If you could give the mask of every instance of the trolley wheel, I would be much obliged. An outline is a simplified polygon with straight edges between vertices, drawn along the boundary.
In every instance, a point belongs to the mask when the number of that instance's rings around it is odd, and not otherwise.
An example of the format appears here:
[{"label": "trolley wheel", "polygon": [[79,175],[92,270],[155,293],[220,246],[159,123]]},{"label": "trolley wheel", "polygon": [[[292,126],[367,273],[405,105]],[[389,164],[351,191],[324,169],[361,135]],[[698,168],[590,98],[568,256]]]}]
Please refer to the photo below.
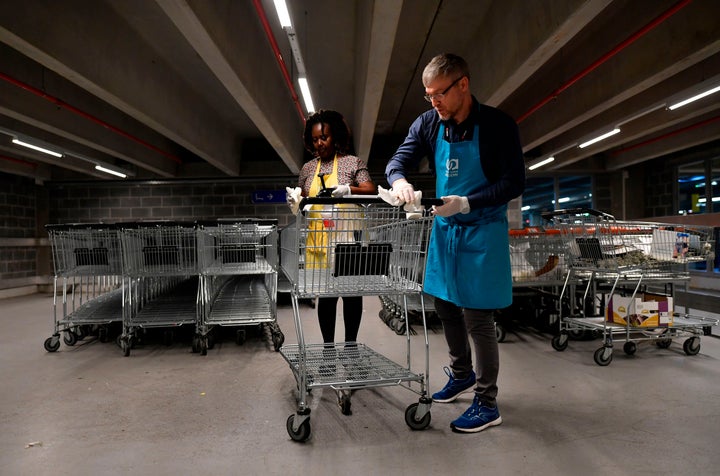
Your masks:
[{"label": "trolley wheel", "polygon": [[198,334],[194,334],[192,338],[191,349],[193,353],[199,353],[200,349],[200,343],[199,345],[200,337]]},{"label": "trolley wheel", "polygon": [[207,336],[207,346],[208,350],[212,350],[214,348],[216,341],[215,333],[213,332],[214,333],[209,333]]},{"label": "trolley wheel", "polygon": [[552,338],[551,343],[552,347],[557,351],[564,351],[568,346],[568,338],[567,334],[561,334]]},{"label": "trolley wheel", "polygon": [[301,442],[305,442],[310,436],[311,432],[310,419],[306,419],[298,428],[296,432],[293,428],[293,425],[296,415],[292,413],[287,420],[286,426],[289,436],[295,441]]},{"label": "trolley wheel", "polygon": [[637,345],[635,342],[629,341],[623,345],[623,351],[628,355],[633,355],[636,353],[637,349]]},{"label": "trolley wheel", "polygon": [[405,420],[407,425],[413,430],[422,430],[426,429],[429,425],[431,421],[431,413],[427,412],[419,421],[416,417],[419,403],[413,403],[406,408],[405,415]]},{"label": "trolley wheel", "polygon": [[506,332],[503,326],[496,323],[495,325],[496,337],[498,343],[503,343],[506,337]]},{"label": "trolley wheel", "polygon": [[285,339],[284,334],[280,331],[278,331],[272,334],[272,341],[273,343],[274,349],[277,353],[281,349]]},{"label": "trolley wheel", "polygon": [[109,341],[108,331],[107,327],[103,326],[98,329],[98,340],[103,343],[105,343]]},{"label": "trolley wheel", "polygon": [[59,349],[60,345],[60,343],[59,336],[55,335],[48,338],[44,341],[44,347],[46,351],[51,352],[55,352]]},{"label": "trolley wheel", "polygon": [[407,328],[407,324],[405,319],[401,319],[399,318],[394,320],[393,327],[394,332],[399,335],[404,335],[406,332]]},{"label": "trolley wheel", "polygon": [[340,391],[338,395],[338,404],[341,409],[341,413],[344,415],[352,415],[351,404],[351,396],[350,392]]},{"label": "trolley wheel", "polygon": [[131,337],[124,338],[120,337],[120,346],[124,356],[126,357],[130,355],[131,347],[132,349]]},{"label": "trolley wheel", "polygon": [[656,341],[656,345],[657,347],[662,349],[666,349],[670,347],[672,343],[672,339],[670,338],[663,338]]},{"label": "trolley wheel", "polygon": [[201,336],[199,342],[199,349],[200,355],[205,356],[207,355],[208,347],[208,337],[206,336]]},{"label": "trolley wheel", "polygon": [[82,340],[90,333],[86,330],[85,326],[79,326],[75,328],[74,332],[76,335],[77,341]]},{"label": "trolley wheel", "polygon": [[595,363],[601,366],[605,366],[609,365],[612,360],[612,348],[604,346],[596,350],[594,354]]},{"label": "trolley wheel", "polygon": [[64,333],[63,337],[63,341],[66,345],[70,346],[74,346],[77,342],[78,338],[76,333],[70,330]]},{"label": "trolley wheel", "polygon": [[683,349],[687,355],[691,356],[696,355],[699,353],[701,345],[699,337],[692,337],[684,341],[683,345]]},{"label": "trolley wheel", "polygon": [[242,345],[245,343],[247,336],[246,330],[244,329],[238,329],[236,332],[236,344],[238,345]]}]

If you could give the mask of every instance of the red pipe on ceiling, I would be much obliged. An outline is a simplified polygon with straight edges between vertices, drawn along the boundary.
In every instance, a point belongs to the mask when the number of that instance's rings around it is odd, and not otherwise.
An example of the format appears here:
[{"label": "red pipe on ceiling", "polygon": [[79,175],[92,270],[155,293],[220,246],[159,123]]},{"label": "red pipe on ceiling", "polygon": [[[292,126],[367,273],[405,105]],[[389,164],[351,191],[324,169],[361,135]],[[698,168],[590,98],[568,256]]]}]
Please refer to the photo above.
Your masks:
[{"label": "red pipe on ceiling", "polygon": [[683,8],[689,4],[692,0],[681,0],[636,32],[577,74],[532,107],[515,121],[519,124],[531,115],[551,101],[564,91],[607,61],[621,51],[653,29]]},{"label": "red pipe on ceiling", "polygon": [[162,150],[155,146],[112,125],[53,96],[48,94],[43,91],[0,72],[0,78],[11,84],[34,94],[54,104],[78,115],[113,132],[133,141],[178,163],[182,164],[182,160],[174,155]]},{"label": "red pipe on ceiling", "polygon": [[629,151],[651,144],[676,135],[695,129],[720,120],[720,115],[712,118],[696,123],[656,137],[615,151],[611,152],[610,156],[616,156]]},{"label": "red pipe on ceiling", "polygon": [[33,168],[37,168],[38,164],[11,157],[0,155],[0,159],[28,166]]},{"label": "red pipe on ceiling", "polygon": [[274,36],[265,12],[260,0],[253,0],[254,5],[267,37],[269,41],[275,57],[280,68],[290,93],[299,115],[302,121],[305,122],[305,116],[297,94],[276,40]]}]

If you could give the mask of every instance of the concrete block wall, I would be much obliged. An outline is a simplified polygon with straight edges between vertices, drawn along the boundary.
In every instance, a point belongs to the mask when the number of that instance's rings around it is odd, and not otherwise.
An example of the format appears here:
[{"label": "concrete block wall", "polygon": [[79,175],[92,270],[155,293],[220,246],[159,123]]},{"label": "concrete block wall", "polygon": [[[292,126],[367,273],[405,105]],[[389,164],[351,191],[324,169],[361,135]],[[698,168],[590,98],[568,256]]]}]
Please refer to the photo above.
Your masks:
[{"label": "concrete block wall", "polygon": [[36,275],[36,266],[37,250],[35,245],[36,231],[36,185],[32,179],[0,173],[0,289],[25,278],[30,278]]},{"label": "concrete block wall", "polygon": [[[149,220],[165,220],[188,221],[222,218],[276,218],[282,227],[290,221],[291,215],[284,201],[285,186],[293,185],[296,178],[257,183],[243,181],[234,181],[155,183],[136,183],[130,182],[54,184],[49,185],[52,223],[97,222],[127,222]],[[282,193],[282,203],[253,203],[252,194],[262,190],[276,190]]]}]

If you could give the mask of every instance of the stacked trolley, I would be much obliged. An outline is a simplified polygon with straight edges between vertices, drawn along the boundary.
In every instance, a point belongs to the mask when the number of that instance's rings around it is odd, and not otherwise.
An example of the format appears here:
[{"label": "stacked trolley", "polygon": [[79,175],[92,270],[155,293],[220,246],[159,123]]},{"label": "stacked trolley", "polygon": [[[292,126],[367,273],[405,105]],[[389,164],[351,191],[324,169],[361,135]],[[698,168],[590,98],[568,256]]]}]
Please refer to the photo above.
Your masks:
[{"label": "stacked trolley", "polygon": [[171,343],[174,336],[172,329],[185,325],[197,326],[199,310],[199,294],[196,237],[196,225],[192,223],[163,221],[159,222],[142,222],[123,225],[120,231],[122,250],[124,279],[123,333],[117,339],[125,357],[129,355],[132,348],[147,328],[165,328],[164,338],[166,343]]},{"label": "stacked trolley", "polygon": [[[521,316],[522,322],[543,331],[557,327],[557,318],[560,305],[560,292],[563,285],[567,267],[565,261],[565,243],[560,230],[555,227],[542,227],[534,226],[520,229],[509,229],[509,240],[513,293],[513,310],[510,315],[515,319]],[[498,321],[496,325],[499,343],[504,340],[505,332],[503,321]]]},{"label": "stacked trolley", "polygon": [[[101,341],[107,340],[110,324],[122,322],[122,307],[121,248],[116,228],[112,225],[98,223],[86,224],[46,225],[51,245],[55,272],[54,279],[53,318],[54,330],[53,335],[45,340],[44,346],[47,351],[54,352],[59,349],[61,332],[65,344],[71,346],[88,335],[96,332]],[[61,303],[58,305],[58,295],[61,291]]]},{"label": "stacked trolley", "polygon": [[419,296],[422,304],[421,279],[425,256],[424,244],[432,223],[431,218],[426,216],[414,221],[408,220],[404,211],[371,197],[308,198],[301,202],[301,211],[294,223],[281,230],[281,265],[292,287],[291,297],[298,344],[282,346],[281,353],[288,362],[298,384],[298,410],[287,419],[287,431],[294,441],[304,441],[311,435],[310,410],[306,401],[307,392],[312,388],[329,387],[335,390],[343,413],[350,414],[350,392],[360,388],[401,385],[420,395],[419,402],[409,405],[405,412],[405,421],[413,430],[425,429],[430,423],[431,398],[427,395],[429,355],[427,329],[424,320],[424,309],[421,303],[425,344],[425,374],[411,371],[410,336],[407,332],[407,366],[400,365],[359,342],[345,342],[325,345],[306,343],[298,303],[298,299],[337,296],[382,295]]},{"label": "stacked trolley", "polygon": [[[398,335],[404,335],[408,332],[415,333],[410,325],[414,322],[422,324],[424,316],[430,315],[435,312],[434,305],[434,297],[424,293],[414,293],[412,294],[392,294],[379,296],[382,307],[378,314],[381,320]],[[426,253],[429,240],[427,225],[424,220],[406,220],[403,233],[407,234],[408,242],[421,243],[422,253]],[[424,275],[425,260],[416,263],[420,268],[412,272],[421,279]]]},{"label": "stacked trolley", "polygon": [[567,249],[565,257],[569,268],[561,294],[573,293],[574,283],[581,283],[584,288],[579,309],[572,305],[568,316],[560,316],[560,334],[552,340],[552,347],[560,352],[568,346],[568,334],[576,329],[602,332],[603,344],[593,355],[597,365],[606,366],[612,361],[613,337],[624,339],[623,351],[633,356],[640,341],[654,341],[659,348],[669,348],[673,338],[684,337],[683,349],[687,355],[696,355],[700,349],[700,339],[704,327],[718,324],[717,320],[672,312],[672,298],[674,286],[689,281],[689,263],[706,261],[712,258],[712,231],[710,227],[639,222],[618,221],[612,216],[592,209],[570,209],[551,212],[544,215],[557,224],[563,235]]},{"label": "stacked trolley", "polygon": [[237,326],[236,343],[243,344],[246,335],[245,326],[260,325],[269,327],[275,351],[279,350],[285,340],[276,319],[278,256],[278,235],[277,220],[245,219],[207,221],[198,224],[198,254],[200,278],[200,310],[196,337],[193,342],[193,350],[205,355],[212,344],[210,332],[217,326]]}]

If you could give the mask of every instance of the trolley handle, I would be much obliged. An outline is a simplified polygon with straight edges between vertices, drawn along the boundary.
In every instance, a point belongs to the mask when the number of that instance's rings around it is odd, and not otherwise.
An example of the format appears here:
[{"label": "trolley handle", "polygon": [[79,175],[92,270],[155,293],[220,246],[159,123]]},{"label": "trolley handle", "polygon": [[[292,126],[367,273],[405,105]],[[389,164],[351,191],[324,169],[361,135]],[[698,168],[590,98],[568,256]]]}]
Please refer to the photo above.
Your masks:
[{"label": "trolley handle", "polygon": [[[346,204],[356,204],[360,205],[371,204],[383,204],[387,205],[387,203],[377,195],[350,195],[352,196],[334,197],[306,197],[301,200],[299,207],[302,211],[305,205],[309,205],[318,204],[323,205]],[[438,206],[444,203],[440,198],[424,198],[420,200],[422,206],[427,208],[434,206]]]},{"label": "trolley handle", "polygon": [[542,218],[548,221],[552,221],[553,218],[559,216],[571,215],[584,214],[588,214],[596,217],[614,221],[615,217],[611,215],[594,209],[586,208],[571,208],[569,209],[560,209],[547,212],[542,212],[541,215]]}]

